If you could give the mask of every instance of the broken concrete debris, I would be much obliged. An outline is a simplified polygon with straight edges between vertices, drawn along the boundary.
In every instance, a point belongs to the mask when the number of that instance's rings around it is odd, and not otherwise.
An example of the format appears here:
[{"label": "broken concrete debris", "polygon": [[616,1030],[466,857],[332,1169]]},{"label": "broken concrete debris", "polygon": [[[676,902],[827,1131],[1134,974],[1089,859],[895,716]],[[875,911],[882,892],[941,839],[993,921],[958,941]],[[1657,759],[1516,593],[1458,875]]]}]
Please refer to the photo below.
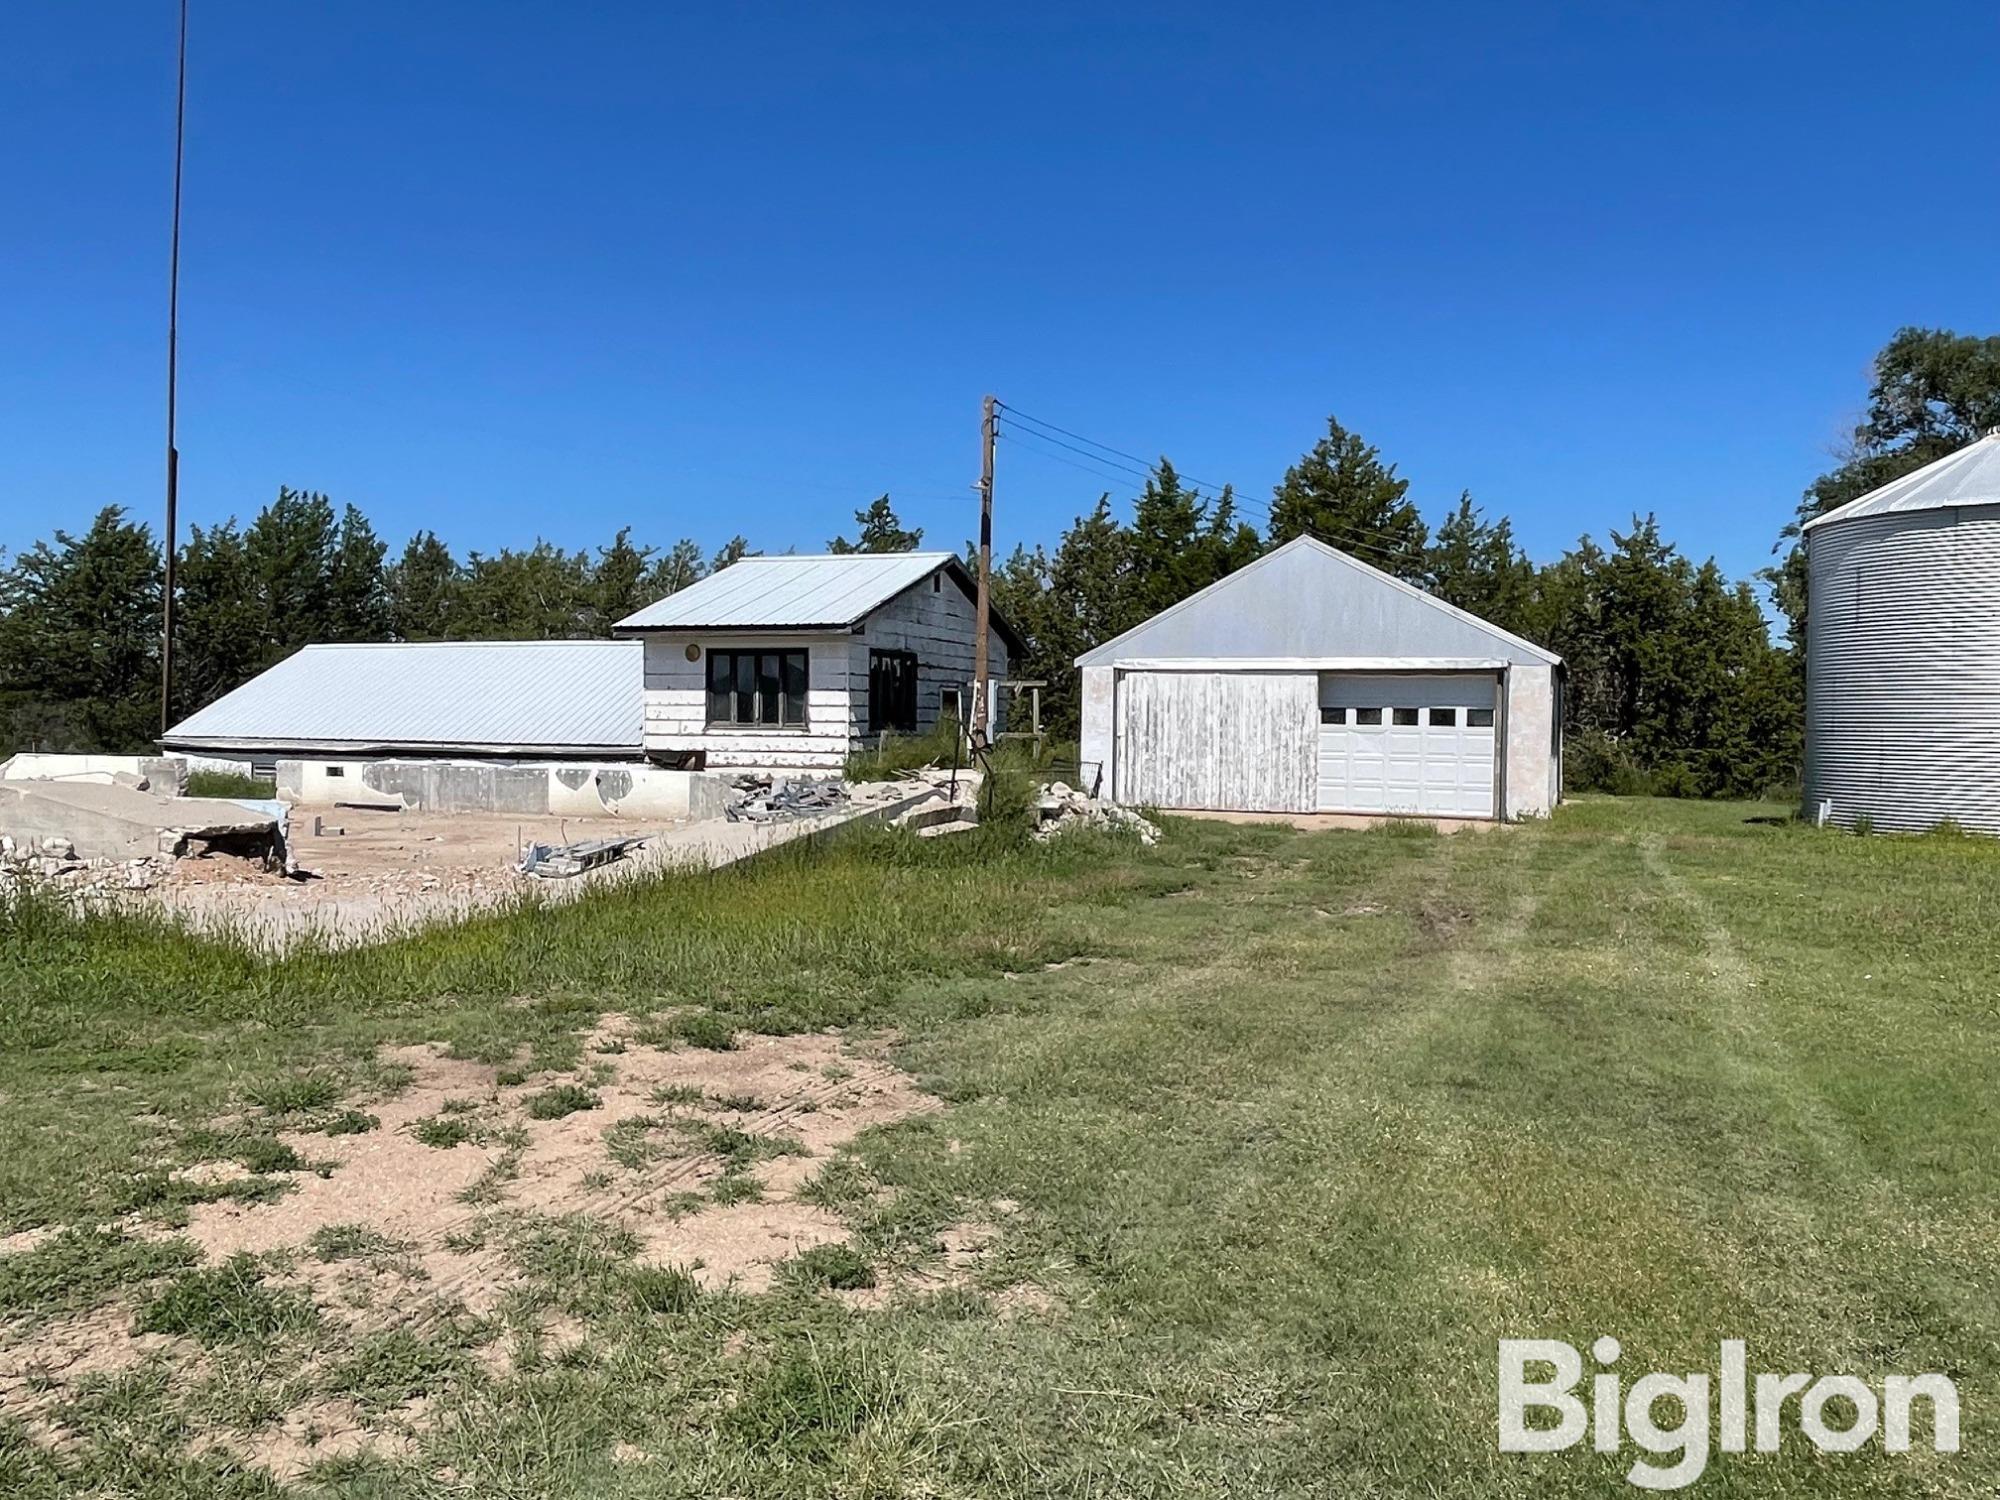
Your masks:
[{"label": "broken concrete debris", "polygon": [[750,773],[736,777],[730,785],[738,794],[725,804],[724,815],[728,821],[764,822],[822,815],[838,811],[849,801],[850,791],[840,778],[775,778],[768,774]]},{"label": "broken concrete debris", "polygon": [[143,856],[127,859],[104,857],[78,858],[71,840],[54,836],[18,843],[12,836],[0,835],[0,897],[9,893],[25,879],[46,883],[71,894],[88,897],[115,891],[149,889],[171,868],[171,859],[164,856]]},{"label": "broken concrete debris", "polygon": [[[631,850],[644,845],[647,839],[641,835],[620,838],[589,840],[567,845],[531,844],[516,866],[517,874],[540,879],[573,877],[623,858]],[[433,878],[430,882],[434,887],[437,883]]]},{"label": "broken concrete debris", "polygon": [[1162,829],[1142,815],[1107,799],[1094,798],[1061,782],[1053,782],[1043,787],[1037,802],[1038,820],[1033,837],[1045,841],[1080,827],[1110,828],[1134,832],[1145,845],[1156,844],[1162,836]]}]

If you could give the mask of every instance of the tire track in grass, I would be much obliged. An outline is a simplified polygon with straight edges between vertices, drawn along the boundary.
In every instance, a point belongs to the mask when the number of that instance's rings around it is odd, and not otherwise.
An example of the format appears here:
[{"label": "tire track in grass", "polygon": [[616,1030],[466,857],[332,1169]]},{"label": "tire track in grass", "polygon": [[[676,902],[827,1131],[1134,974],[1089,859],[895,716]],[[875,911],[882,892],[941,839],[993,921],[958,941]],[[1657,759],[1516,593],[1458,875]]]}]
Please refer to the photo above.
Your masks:
[{"label": "tire track in grass", "polygon": [[[1991,1308],[1993,1249],[1986,1244],[1986,1289],[1935,1272],[1940,1238],[1985,1239],[1991,1225],[1946,1226],[1937,1209],[1878,1168],[1857,1131],[1810,1079],[1810,1070],[1758,994],[1768,988],[1717,907],[1674,863],[1662,835],[1650,832],[1637,841],[1649,872],[1696,926],[1711,991],[1720,1003],[1698,1007],[1696,1017],[1719,1041],[1713,1052],[1735,1090],[1767,1101],[1821,1186],[1819,1193],[1787,1195],[1786,1209],[1809,1216],[1786,1237],[1782,1285],[1744,1290],[1779,1297],[1792,1315],[1817,1323],[1816,1342],[1856,1372],[1872,1378],[1878,1363],[1905,1370],[1912,1353],[1961,1364],[1977,1348],[1989,1373],[2000,1336]],[[1886,1258],[1918,1272],[1915,1279],[1880,1285]],[[1837,1293],[1841,1307],[1824,1306]]]}]

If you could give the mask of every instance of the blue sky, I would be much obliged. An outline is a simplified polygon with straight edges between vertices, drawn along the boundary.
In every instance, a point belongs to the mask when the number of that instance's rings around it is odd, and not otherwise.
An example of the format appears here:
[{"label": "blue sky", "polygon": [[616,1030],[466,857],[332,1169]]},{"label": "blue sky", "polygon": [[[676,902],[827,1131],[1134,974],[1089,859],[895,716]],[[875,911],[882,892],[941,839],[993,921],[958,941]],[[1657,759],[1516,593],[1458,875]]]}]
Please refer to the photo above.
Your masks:
[{"label": "blue sky", "polygon": [[[392,544],[430,526],[458,548],[602,543],[615,531],[815,550],[883,489],[940,544],[970,536],[981,394],[1262,499],[1335,412],[1394,459],[1433,519],[1467,487],[1540,557],[1651,509],[1683,548],[1748,574],[1863,405],[1869,356],[1903,323],[2000,333],[2000,200],[1990,182],[2000,10],[1983,4],[1082,6],[282,4],[194,0],[182,310],[183,516],[248,516],[284,482],[361,504]],[[11,10],[0,85],[0,546],[17,547],[114,502],[158,514],[173,26],[170,0],[99,6],[32,0]],[[1000,448],[997,540],[1052,541],[1106,482],[1014,442]]]}]

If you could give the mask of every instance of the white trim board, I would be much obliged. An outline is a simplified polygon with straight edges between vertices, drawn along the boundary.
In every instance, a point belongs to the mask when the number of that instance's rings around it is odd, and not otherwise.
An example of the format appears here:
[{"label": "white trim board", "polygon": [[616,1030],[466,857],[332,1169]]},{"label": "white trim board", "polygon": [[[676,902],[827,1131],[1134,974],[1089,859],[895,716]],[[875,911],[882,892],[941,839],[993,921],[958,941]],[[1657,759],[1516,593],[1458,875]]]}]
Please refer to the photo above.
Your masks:
[{"label": "white trim board", "polygon": [[1495,672],[1507,670],[1511,663],[1504,658],[1319,657],[1279,657],[1271,658],[1134,658],[1104,664],[1116,671],[1213,672],[1389,672],[1418,673]]}]

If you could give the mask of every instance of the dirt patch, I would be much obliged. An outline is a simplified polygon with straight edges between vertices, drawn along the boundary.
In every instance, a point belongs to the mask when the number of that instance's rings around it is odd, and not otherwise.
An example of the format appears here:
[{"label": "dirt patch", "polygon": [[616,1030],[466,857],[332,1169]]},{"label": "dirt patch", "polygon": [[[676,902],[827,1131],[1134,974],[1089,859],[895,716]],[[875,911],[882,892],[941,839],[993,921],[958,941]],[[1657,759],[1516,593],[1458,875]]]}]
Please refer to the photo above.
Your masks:
[{"label": "dirt patch", "polygon": [[[421,1336],[465,1314],[484,1319],[506,1312],[509,1293],[529,1285],[514,1237],[577,1215],[632,1237],[642,1261],[685,1267],[705,1288],[767,1289],[778,1264],[811,1247],[847,1238],[840,1218],[797,1197],[834,1151],[865,1129],[941,1107],[871,1046],[833,1032],[783,1037],[741,1035],[732,1051],[655,1047],[637,1040],[633,1023],[615,1015],[599,1025],[574,1074],[531,1074],[451,1057],[434,1045],[383,1050],[378,1060],[409,1083],[393,1097],[350,1100],[380,1121],[361,1135],[285,1132],[279,1138],[324,1171],[289,1174],[290,1191],[264,1203],[229,1199],[195,1205],[183,1230],[213,1264],[241,1252],[269,1256],[269,1282],[309,1296],[332,1339],[406,1329]],[[0,1351],[0,1407],[28,1416],[48,1410],[82,1376],[130,1369],[157,1353],[191,1369],[202,1352],[188,1341],[133,1333],[133,1306],[121,1302],[51,1325]],[[369,1413],[344,1400],[313,1400],[270,1428],[203,1437],[284,1479],[332,1456],[401,1452],[424,1419],[417,1409]],[[544,1311],[530,1329],[547,1352],[583,1341],[584,1325]],[[512,1366],[508,1339],[494,1337],[477,1358],[491,1375]],[[243,1171],[233,1163],[200,1163],[184,1171],[197,1182],[227,1181]],[[48,1233],[29,1230],[0,1244],[0,1254],[34,1248]]]},{"label": "dirt patch", "polygon": [[0,1236],[0,1258],[30,1252],[58,1235],[61,1228],[51,1225],[44,1225],[23,1230],[4,1236]]},{"label": "dirt patch", "polygon": [[352,1401],[337,1398],[315,1399],[287,1412],[276,1426],[248,1435],[225,1432],[206,1434],[190,1447],[195,1454],[225,1446],[282,1481],[296,1481],[312,1466],[334,1459],[372,1455],[391,1460],[409,1454],[425,1414],[421,1402],[391,1414],[369,1414]]}]

